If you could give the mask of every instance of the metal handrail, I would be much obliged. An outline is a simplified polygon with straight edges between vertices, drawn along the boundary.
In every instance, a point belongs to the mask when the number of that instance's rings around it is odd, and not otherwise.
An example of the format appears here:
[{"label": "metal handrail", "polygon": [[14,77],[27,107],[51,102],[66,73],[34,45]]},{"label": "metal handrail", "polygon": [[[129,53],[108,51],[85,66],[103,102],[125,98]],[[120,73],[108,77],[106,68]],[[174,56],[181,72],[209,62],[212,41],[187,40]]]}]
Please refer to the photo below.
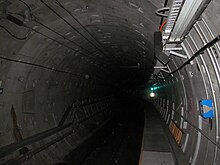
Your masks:
[{"label": "metal handrail", "polygon": [[73,131],[68,131],[67,133],[63,134],[63,135],[56,138],[42,146],[39,147],[31,151],[26,154],[21,156],[14,159],[9,160],[1,164],[2,165],[10,165],[19,164],[30,158],[40,152],[54,144],[59,141],[60,141],[73,133]]},{"label": "metal handrail", "polygon": [[67,123],[69,124],[66,124],[62,126],[56,127],[42,132],[31,136],[20,141],[4,146],[0,148],[0,158],[1,158],[19,149],[20,148],[24,147],[28,145],[38,141],[42,139],[44,139],[61,131],[72,126],[72,123]]},{"label": "metal handrail", "polygon": [[[19,149],[36,142],[46,138],[66,129],[74,126],[74,124],[78,124],[82,121],[83,122],[85,121],[84,119],[82,120],[77,122],[71,121],[73,122],[62,125],[56,127],[39,133],[26,138],[18,142],[13,143],[2,147],[0,149],[0,158],[2,158],[18,150]],[[24,161],[28,158],[31,157],[41,151],[53,144],[63,139],[73,133],[72,129],[60,137],[59,137],[33,150],[28,152],[22,156],[16,158],[3,163],[2,165],[11,164],[15,163],[16,162],[20,162]],[[114,96],[106,96],[108,97],[103,97],[100,99],[95,100],[97,101],[90,102],[86,104],[72,104],[79,108],[84,106],[93,104],[107,100],[113,97]],[[86,120],[87,120],[92,117],[87,117]],[[97,114],[99,113],[94,113]]]}]

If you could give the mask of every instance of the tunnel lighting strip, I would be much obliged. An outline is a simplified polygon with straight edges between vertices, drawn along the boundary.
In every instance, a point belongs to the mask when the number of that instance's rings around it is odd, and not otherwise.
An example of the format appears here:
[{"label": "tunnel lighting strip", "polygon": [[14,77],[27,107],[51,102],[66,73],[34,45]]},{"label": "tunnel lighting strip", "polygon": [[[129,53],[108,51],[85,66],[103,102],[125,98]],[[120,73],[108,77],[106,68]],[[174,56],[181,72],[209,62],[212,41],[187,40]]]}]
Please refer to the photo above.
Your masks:
[{"label": "tunnel lighting strip", "polygon": [[217,42],[220,41],[220,35],[219,35],[216,37],[201,48],[190,58],[180,66],[180,67],[173,71],[166,77],[164,78],[166,79],[175,73],[180,70],[187,65],[198,56],[202,54],[202,52],[206,50],[206,49],[210,47]]}]

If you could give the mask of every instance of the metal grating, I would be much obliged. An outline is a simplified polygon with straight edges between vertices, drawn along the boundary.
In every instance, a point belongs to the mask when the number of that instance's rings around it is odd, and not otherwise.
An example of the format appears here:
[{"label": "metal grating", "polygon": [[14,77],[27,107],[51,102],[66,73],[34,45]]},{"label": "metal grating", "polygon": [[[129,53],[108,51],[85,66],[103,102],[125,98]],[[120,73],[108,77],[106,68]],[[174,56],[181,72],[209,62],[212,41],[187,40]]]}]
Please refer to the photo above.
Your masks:
[{"label": "metal grating", "polygon": [[166,26],[165,30],[163,34],[163,39],[166,40],[168,39],[174,26],[178,16],[181,9],[182,3],[183,5],[183,0],[173,0],[172,6],[170,10],[169,16],[168,17]]}]

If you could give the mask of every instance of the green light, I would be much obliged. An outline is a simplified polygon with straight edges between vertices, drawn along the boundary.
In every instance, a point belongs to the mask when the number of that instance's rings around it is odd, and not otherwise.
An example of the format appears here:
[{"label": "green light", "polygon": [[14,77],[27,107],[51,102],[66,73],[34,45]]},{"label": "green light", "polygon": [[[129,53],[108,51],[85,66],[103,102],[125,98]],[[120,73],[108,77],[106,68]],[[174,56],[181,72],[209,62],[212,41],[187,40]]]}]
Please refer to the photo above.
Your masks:
[{"label": "green light", "polygon": [[152,91],[162,88],[159,86],[155,87],[151,87],[150,90]]},{"label": "green light", "polygon": [[154,92],[153,91],[159,90],[163,88],[165,88],[169,85],[162,83],[157,84],[159,83],[151,85],[150,90],[150,91]]}]

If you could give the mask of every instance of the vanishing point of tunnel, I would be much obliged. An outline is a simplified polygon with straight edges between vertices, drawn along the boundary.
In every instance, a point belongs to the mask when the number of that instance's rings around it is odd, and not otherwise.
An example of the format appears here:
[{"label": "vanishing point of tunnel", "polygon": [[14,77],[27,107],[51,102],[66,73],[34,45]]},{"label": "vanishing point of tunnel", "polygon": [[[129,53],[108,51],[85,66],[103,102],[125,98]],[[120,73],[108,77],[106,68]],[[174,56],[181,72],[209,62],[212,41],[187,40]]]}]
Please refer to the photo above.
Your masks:
[{"label": "vanishing point of tunnel", "polygon": [[220,144],[219,140],[220,128],[220,45],[220,0],[214,0],[0,0],[0,165],[137,165],[220,165]]}]

